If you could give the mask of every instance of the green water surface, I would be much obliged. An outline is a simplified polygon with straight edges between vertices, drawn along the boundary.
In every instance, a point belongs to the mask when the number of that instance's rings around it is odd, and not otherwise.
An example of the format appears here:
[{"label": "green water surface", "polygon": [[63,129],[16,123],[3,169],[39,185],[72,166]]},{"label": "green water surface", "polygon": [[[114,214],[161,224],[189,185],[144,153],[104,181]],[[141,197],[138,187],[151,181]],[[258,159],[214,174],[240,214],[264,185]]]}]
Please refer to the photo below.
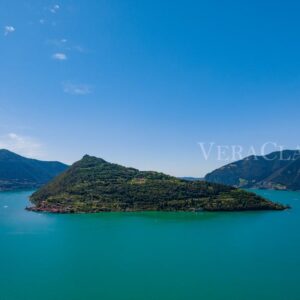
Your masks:
[{"label": "green water surface", "polygon": [[255,191],[270,199],[292,205],[292,210],[277,212],[209,213],[111,213],[71,215],[42,214],[24,211],[30,191],[0,192],[0,300],[60,300],[111,299],[138,300],[159,299],[163,300],[236,299],[268,299],[272,300],[300,299],[300,193],[275,191]]}]

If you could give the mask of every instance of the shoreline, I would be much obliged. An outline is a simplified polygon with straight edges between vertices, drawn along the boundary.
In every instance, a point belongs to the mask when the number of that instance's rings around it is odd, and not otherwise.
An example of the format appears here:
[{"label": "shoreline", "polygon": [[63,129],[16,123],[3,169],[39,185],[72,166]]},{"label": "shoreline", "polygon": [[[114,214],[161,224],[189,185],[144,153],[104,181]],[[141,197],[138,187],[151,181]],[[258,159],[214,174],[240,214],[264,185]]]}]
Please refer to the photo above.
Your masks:
[{"label": "shoreline", "polygon": [[273,207],[265,207],[247,208],[225,209],[220,208],[216,209],[207,209],[203,208],[199,209],[195,209],[191,208],[187,209],[177,209],[179,210],[173,209],[115,209],[103,208],[85,211],[76,210],[71,208],[48,208],[46,207],[42,208],[33,206],[29,207],[25,207],[25,210],[32,212],[48,213],[55,214],[90,214],[106,212],[106,213],[115,212],[125,212],[123,213],[130,212],[188,212],[192,213],[203,212],[247,212],[254,211],[252,212],[263,211],[284,211],[292,208],[288,205],[281,205],[277,204]]}]

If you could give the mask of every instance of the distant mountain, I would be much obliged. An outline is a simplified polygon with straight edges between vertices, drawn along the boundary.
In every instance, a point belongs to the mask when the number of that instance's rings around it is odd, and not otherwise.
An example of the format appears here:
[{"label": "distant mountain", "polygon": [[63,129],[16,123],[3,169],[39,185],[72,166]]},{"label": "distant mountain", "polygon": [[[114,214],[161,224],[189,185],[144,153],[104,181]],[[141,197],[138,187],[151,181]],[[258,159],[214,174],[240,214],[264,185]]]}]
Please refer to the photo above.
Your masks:
[{"label": "distant mountain", "polygon": [[181,179],[189,181],[198,181],[205,180],[203,178],[195,177],[178,177]]},{"label": "distant mountain", "polygon": [[35,206],[26,209],[34,211],[44,211],[62,213],[116,211],[196,211],[201,210],[214,211],[261,210],[281,210],[287,207],[273,203],[254,194],[239,190],[231,187],[199,181],[189,181],[183,180],[157,172],[147,172],[110,163],[102,159],[86,155],[63,173],[33,194],[30,199]]},{"label": "distant mountain", "polygon": [[250,188],[258,188],[290,190],[300,190],[300,150],[286,150],[281,152],[274,152],[266,156],[251,156],[242,160],[229,164],[214,171],[206,175],[205,180],[215,183],[219,183],[237,187]]},{"label": "distant mountain", "polygon": [[57,175],[65,170],[68,166],[62,163],[58,162],[53,162],[41,161],[33,159],[26,158],[4,149],[0,149],[0,190],[11,190],[16,189],[35,188],[40,186],[46,183]]}]

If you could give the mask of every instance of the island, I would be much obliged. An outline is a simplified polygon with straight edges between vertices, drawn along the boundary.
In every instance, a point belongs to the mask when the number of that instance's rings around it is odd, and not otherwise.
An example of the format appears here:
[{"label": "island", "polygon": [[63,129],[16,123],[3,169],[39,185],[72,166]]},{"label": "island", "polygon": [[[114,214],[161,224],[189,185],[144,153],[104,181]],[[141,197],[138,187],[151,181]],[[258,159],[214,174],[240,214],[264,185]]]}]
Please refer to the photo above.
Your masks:
[{"label": "island", "polygon": [[149,171],[141,171],[108,162],[100,158],[85,155],[81,160],[75,163],[64,172],[31,195],[30,199],[33,205],[26,209],[31,211],[59,213],[85,213],[108,212],[163,211],[237,211],[260,210],[283,210],[287,208],[285,205],[274,203],[255,194],[228,186],[202,181],[194,181],[184,180],[157,172]]}]

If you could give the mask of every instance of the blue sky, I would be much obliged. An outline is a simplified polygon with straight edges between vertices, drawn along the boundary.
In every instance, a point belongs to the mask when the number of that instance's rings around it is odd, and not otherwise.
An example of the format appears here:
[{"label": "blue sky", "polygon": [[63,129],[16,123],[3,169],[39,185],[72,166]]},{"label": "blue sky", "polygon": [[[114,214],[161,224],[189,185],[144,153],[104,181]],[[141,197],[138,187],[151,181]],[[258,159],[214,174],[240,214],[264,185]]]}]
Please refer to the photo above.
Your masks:
[{"label": "blue sky", "polygon": [[7,148],[28,156],[71,163],[81,158],[85,153],[98,156],[110,161],[147,170],[156,170],[179,176],[200,176],[225,163],[213,155],[206,161],[198,143],[213,142],[217,145],[241,145],[246,149],[252,146],[258,149],[262,144],[271,141],[288,148],[296,148],[298,144],[300,77],[300,3],[296,1],[198,1],[88,0],[43,1],[1,0],[0,5],[0,81],[0,147]]}]

